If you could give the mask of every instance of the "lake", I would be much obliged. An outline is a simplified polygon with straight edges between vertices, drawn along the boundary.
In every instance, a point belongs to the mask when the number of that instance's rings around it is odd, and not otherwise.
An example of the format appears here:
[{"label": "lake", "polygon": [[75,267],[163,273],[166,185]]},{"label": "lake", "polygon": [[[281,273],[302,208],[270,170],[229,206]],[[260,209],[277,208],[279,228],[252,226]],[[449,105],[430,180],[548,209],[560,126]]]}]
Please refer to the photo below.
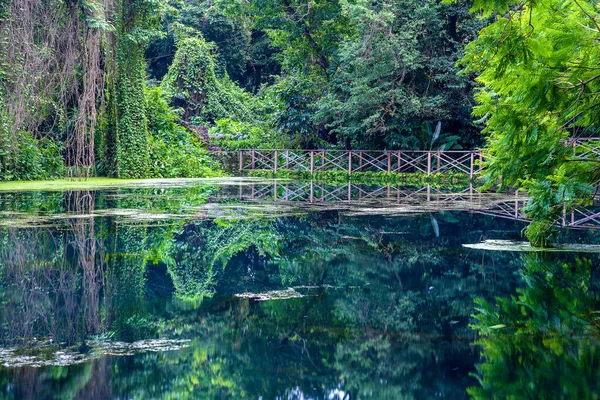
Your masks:
[{"label": "lake", "polygon": [[[520,241],[526,223],[517,212],[521,199],[458,188],[450,190],[352,185],[330,186],[313,183],[247,180],[157,181],[87,190],[0,191],[0,395],[2,399],[319,399],[543,398],[589,399],[600,397],[600,256],[593,252],[525,252],[512,248],[489,250],[463,247],[490,239]],[[565,243],[600,244],[600,232],[589,230],[564,231],[557,239]],[[506,206],[517,206],[514,219]]]}]

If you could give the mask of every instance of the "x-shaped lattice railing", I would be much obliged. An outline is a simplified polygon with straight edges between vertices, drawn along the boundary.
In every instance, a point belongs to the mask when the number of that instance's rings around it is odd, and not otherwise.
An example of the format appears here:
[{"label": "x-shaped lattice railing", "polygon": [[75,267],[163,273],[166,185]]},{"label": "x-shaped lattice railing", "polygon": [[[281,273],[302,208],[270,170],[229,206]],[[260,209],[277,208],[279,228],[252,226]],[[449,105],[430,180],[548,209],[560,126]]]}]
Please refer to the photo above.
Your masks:
[{"label": "x-shaped lattice railing", "polygon": [[434,163],[433,168],[434,171],[439,172],[450,170],[461,172],[468,174],[471,172],[473,157],[470,153],[465,154],[463,153],[450,153],[438,152],[435,153],[436,163]]},{"label": "x-shaped lattice railing", "polygon": [[362,172],[375,169],[375,172],[388,170],[388,153],[371,153],[364,151],[356,151],[355,154],[355,158],[358,158],[358,167],[353,167],[352,172]]},{"label": "x-shaped lattice railing", "polygon": [[417,172],[428,173],[428,152],[398,152],[397,155],[397,167],[396,172]]}]

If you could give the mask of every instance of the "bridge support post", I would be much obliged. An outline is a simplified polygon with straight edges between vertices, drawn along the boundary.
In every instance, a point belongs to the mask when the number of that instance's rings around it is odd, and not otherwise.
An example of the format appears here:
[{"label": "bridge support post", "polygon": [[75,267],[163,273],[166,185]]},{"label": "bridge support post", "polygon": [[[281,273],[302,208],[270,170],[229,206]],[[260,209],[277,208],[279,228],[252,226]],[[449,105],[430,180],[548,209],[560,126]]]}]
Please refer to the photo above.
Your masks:
[{"label": "bridge support post", "polygon": [[359,171],[362,172],[363,158],[363,152],[361,151],[358,152],[359,156]]},{"label": "bridge support post", "polygon": [[431,152],[430,150],[427,154],[427,174],[428,176],[431,175]]},{"label": "bridge support post", "polygon": [[401,171],[401,165],[402,157],[401,159],[402,153],[402,151],[398,151],[397,154],[397,168],[396,172],[400,173]]},{"label": "bridge support post", "polygon": [[472,151],[470,157],[470,182],[474,181],[473,180],[474,172],[474,167],[475,155]]},{"label": "bridge support post", "polygon": [[352,173],[352,151],[348,151],[348,175],[350,176]]}]

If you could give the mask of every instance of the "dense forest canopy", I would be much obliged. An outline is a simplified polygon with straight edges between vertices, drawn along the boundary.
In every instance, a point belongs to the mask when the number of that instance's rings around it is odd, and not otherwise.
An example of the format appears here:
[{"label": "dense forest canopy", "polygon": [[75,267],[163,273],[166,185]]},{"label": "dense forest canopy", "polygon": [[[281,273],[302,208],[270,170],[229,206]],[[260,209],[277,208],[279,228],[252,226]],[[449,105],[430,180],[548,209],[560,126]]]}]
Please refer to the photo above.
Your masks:
[{"label": "dense forest canopy", "polygon": [[[410,149],[472,147],[480,143],[479,131],[470,118],[473,82],[469,75],[459,75],[457,64],[465,46],[485,23],[468,14],[468,4],[444,5],[437,1],[270,1],[58,0],[5,0],[0,6],[1,43],[0,92],[3,100],[0,110],[0,162],[3,180],[46,178],[66,174],[96,174],[128,177],[203,176],[211,172],[203,150],[210,134],[214,143],[223,148],[260,147]],[[438,122],[441,126],[442,138],[432,139]]]},{"label": "dense forest canopy", "polygon": [[243,148],[394,149],[445,150],[486,146],[486,184],[527,190],[533,199],[526,209],[535,220],[528,233],[534,244],[547,244],[549,228],[566,208],[589,200],[600,177],[593,153],[574,151],[567,141],[595,135],[598,128],[599,56],[597,42],[600,31],[598,2],[589,0],[497,1],[373,0],[0,0],[0,180],[39,179],[56,177],[100,175],[124,178],[165,177],[200,177],[218,174],[218,166],[206,155],[209,145],[228,150]]}]

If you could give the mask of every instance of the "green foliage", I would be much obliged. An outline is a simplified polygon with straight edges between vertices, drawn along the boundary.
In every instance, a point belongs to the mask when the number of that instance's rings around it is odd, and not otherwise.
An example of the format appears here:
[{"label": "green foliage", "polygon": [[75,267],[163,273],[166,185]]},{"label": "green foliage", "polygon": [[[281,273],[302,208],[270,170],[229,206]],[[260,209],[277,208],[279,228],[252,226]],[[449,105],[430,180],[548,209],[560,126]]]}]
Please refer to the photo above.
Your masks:
[{"label": "green foliage", "polygon": [[144,92],[145,78],[145,64],[143,51],[137,43],[130,42],[121,44],[118,51],[118,68],[115,92],[117,113],[116,134],[115,142],[110,144],[114,147],[115,157],[113,164],[114,176],[121,178],[144,178],[148,176],[149,159],[148,142],[148,123],[146,115],[146,101]]},{"label": "green foliage", "polygon": [[506,187],[523,188],[531,195],[526,211],[535,220],[527,232],[534,245],[544,245],[549,234],[546,229],[558,218],[564,207],[570,209],[589,200],[600,177],[596,155],[582,150],[575,152],[565,139],[593,136],[597,131],[600,122],[597,110],[600,85],[598,70],[600,55],[597,44],[600,34],[597,22],[600,15],[594,2],[566,2],[555,0],[546,0],[516,7],[513,1],[474,2],[473,10],[482,10],[484,16],[496,11],[501,14],[495,22],[482,30],[478,38],[467,46],[463,64],[467,73],[478,73],[477,106],[473,113],[486,124],[488,154],[485,171],[488,187],[499,184],[501,189]]},{"label": "green foliage", "polygon": [[149,163],[148,176],[154,178],[183,178],[210,177],[219,175],[219,168],[215,161],[209,157],[204,146],[194,134],[177,123],[178,116],[176,110],[169,106],[160,87],[146,88],[146,95],[149,136]]},{"label": "green foliage", "polygon": [[276,141],[276,135],[272,130],[258,126],[249,123],[239,122],[229,119],[217,120],[214,127],[210,129],[210,135],[211,143],[226,150],[270,148],[277,148]]},{"label": "green foliage", "polygon": [[322,92],[322,87],[326,84],[323,77],[318,76],[313,79],[307,79],[294,75],[290,75],[277,80],[275,84],[265,89],[266,96],[271,98],[275,105],[273,113],[273,119],[279,133],[285,135],[289,145],[283,147],[300,148],[317,148],[327,144],[319,135],[323,131],[314,123],[313,118],[317,110],[316,105]]},{"label": "green foliage", "polygon": [[346,184],[349,182],[360,184],[383,185],[393,185],[422,187],[429,184],[434,187],[453,188],[463,188],[469,186],[469,177],[465,174],[450,172],[436,173],[429,175],[422,173],[388,173],[383,171],[375,172],[370,171],[364,172],[354,172],[350,175],[343,171],[318,171],[312,174],[308,171],[298,171],[294,170],[278,169],[277,174],[270,170],[252,170],[248,171],[248,175],[254,177],[283,178],[309,180],[332,184]]},{"label": "green foliage", "polygon": [[455,63],[461,55],[461,43],[472,38],[480,24],[474,22],[463,5],[446,6],[434,1],[418,2],[407,0],[388,2],[367,0],[344,3],[343,12],[349,24],[356,28],[356,34],[343,38],[336,56],[337,69],[332,70],[329,90],[319,100],[316,121],[326,123],[338,140],[358,148],[429,149],[431,142],[418,133],[440,120],[445,130],[457,134],[448,145],[460,140],[471,145],[478,132],[469,119],[470,87],[468,77],[457,77]]},{"label": "green foliage", "polygon": [[237,121],[252,122],[257,118],[252,111],[251,98],[250,94],[239,88],[228,76],[218,78],[215,71],[216,65],[215,46],[200,37],[190,37],[180,39],[177,44],[177,51],[173,62],[162,84],[165,91],[172,98],[174,104],[181,107],[185,110],[184,117],[197,125],[210,124],[220,119],[230,118]]},{"label": "green foliage", "polygon": [[593,260],[578,259],[574,261],[562,262],[539,254],[526,256],[522,273],[526,285],[510,297],[497,298],[493,305],[483,300],[477,300],[476,322],[472,327],[480,332],[483,362],[478,366],[476,377],[481,385],[469,388],[468,392],[474,399],[503,398],[529,398],[550,399],[595,398],[594,394],[598,389],[600,365],[598,339],[598,322],[595,316],[598,304],[595,292],[594,273],[596,269]]},{"label": "green foliage", "polygon": [[110,78],[109,110],[111,121],[108,125],[107,155],[111,173],[115,176],[121,178],[143,178],[148,176],[149,160],[149,139],[145,92],[146,68],[144,47],[150,40],[160,34],[157,29],[161,8],[163,4],[163,0],[122,0],[118,5],[116,36],[117,45],[116,56],[112,61],[116,64],[115,71],[116,76]]},{"label": "green foliage", "polygon": [[57,178],[63,176],[65,169],[62,153],[62,147],[59,142],[46,138],[39,140],[34,138],[30,133],[23,131],[19,131],[14,135],[10,135],[0,130],[0,181],[5,180],[40,180]]}]

